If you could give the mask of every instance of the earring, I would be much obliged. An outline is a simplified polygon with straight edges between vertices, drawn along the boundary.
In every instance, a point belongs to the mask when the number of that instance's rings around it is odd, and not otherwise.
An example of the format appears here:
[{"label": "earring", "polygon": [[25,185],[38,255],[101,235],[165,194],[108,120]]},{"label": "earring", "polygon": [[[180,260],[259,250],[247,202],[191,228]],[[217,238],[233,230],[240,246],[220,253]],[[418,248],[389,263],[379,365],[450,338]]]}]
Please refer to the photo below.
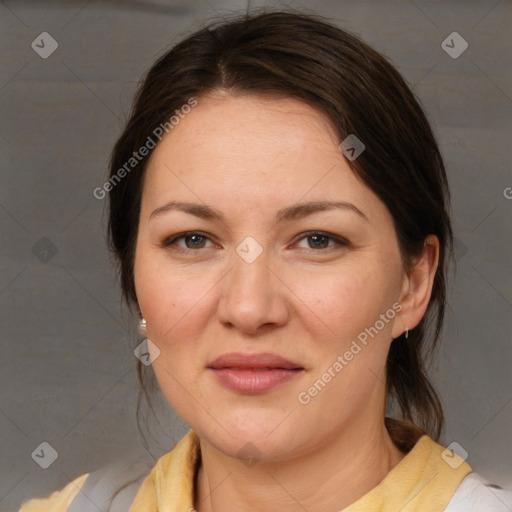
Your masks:
[{"label": "earring", "polygon": [[409,335],[409,330],[406,330],[405,335],[405,339],[408,339]]},{"label": "earring", "polygon": [[147,337],[146,320],[145,318],[141,318],[139,322],[138,330],[139,334],[141,337],[145,338]]}]

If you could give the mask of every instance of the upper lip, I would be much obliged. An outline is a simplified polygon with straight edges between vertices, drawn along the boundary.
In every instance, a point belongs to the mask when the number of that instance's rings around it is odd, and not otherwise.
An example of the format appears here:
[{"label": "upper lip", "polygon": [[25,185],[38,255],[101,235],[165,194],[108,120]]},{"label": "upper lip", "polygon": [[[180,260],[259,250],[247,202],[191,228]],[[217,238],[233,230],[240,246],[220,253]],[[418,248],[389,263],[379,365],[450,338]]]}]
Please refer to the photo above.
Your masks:
[{"label": "upper lip", "polygon": [[237,353],[228,353],[218,357],[209,364],[209,368],[215,369],[228,368],[251,369],[255,368],[284,369],[303,369],[300,365],[276,354],[268,353],[249,354]]}]

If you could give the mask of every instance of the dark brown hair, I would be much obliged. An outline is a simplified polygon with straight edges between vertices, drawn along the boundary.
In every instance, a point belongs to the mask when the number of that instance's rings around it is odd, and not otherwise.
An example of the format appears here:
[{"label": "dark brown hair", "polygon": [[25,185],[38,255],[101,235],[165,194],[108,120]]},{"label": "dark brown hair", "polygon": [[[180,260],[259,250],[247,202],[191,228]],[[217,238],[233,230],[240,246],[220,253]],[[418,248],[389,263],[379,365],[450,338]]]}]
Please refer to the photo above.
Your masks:
[{"label": "dark brown hair", "polygon": [[[290,97],[303,101],[328,116],[338,133],[340,142],[353,133],[365,144],[365,151],[356,159],[348,162],[352,170],[385,204],[393,217],[405,270],[410,269],[415,257],[422,253],[426,237],[432,233],[440,240],[440,257],[429,306],[424,317],[407,338],[403,335],[392,341],[387,364],[387,393],[400,408],[403,419],[417,424],[435,439],[439,439],[443,424],[443,413],[439,399],[426,374],[426,359],[436,345],[442,325],[446,299],[446,264],[452,249],[452,232],[449,214],[449,191],[443,162],[434,134],[418,101],[399,73],[388,60],[355,36],[331,24],[321,17],[287,11],[246,14],[230,20],[215,22],[189,36],[161,57],[149,70],[136,95],[131,116],[113,151],[110,164],[110,179],[133,157],[133,153],[146,144],[154,131],[192,98],[200,102],[201,96],[218,88],[237,94],[251,94],[272,97]],[[119,262],[122,291],[128,305],[137,303],[133,271],[144,171],[150,153],[110,189],[109,243]],[[142,365],[138,362],[138,372],[143,391],[149,400],[144,383]]]}]

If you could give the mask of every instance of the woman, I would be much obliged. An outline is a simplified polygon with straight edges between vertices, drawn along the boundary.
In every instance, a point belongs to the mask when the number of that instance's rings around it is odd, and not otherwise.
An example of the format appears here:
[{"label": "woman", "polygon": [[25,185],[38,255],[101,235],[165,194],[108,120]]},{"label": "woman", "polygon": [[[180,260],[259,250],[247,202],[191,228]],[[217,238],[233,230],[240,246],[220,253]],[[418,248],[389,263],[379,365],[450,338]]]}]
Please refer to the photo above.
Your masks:
[{"label": "woman", "polygon": [[[97,193],[110,192],[110,242],[119,262],[124,298],[137,309],[148,339],[138,349],[141,381],[150,362],[165,398],[192,429],[171,452],[161,458],[151,471],[100,494],[85,474],[48,499],[28,502],[21,511],[87,509],[145,511],[315,510],[355,512],[364,510],[440,512],[508,510],[497,490],[486,486],[461,457],[437,444],[443,425],[442,406],[425,372],[424,354],[436,345],[443,319],[446,292],[445,277],[452,241],[447,180],[437,143],[422,109],[402,78],[386,59],[358,39],[318,18],[294,13],[276,12],[243,17],[205,28],[179,43],[152,67],[139,90],[131,117],[113,152],[109,180]],[[398,406],[403,422],[384,417],[387,404]]]}]

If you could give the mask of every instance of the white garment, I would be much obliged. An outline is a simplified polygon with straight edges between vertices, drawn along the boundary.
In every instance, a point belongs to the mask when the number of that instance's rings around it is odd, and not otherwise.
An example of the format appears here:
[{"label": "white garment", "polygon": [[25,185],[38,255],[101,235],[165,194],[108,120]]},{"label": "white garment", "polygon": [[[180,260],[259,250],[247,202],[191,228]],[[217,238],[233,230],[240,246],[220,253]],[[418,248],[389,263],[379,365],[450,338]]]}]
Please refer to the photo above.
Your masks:
[{"label": "white garment", "polygon": [[476,472],[470,472],[462,481],[444,512],[512,512],[512,491],[497,488],[487,483]]},{"label": "white garment", "polygon": [[[131,505],[143,481],[154,465],[154,460],[146,460],[127,467],[115,465],[100,469],[90,474],[80,493],[75,497],[67,512],[127,512]],[[487,483],[476,472],[471,472],[463,479],[444,512],[512,512],[512,490],[498,489]],[[124,489],[114,498],[114,493],[122,487]]]}]

